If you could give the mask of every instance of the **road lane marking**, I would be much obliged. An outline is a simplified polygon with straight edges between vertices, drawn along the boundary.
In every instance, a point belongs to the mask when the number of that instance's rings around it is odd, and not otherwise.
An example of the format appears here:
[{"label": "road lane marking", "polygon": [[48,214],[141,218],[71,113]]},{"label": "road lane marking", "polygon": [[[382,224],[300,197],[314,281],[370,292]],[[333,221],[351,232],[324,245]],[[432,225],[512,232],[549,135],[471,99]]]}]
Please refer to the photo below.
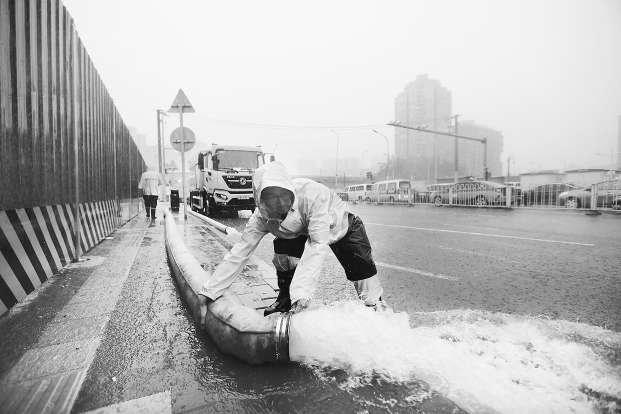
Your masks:
[{"label": "road lane marking", "polygon": [[423,276],[441,279],[445,280],[456,281],[460,280],[459,278],[451,276],[440,274],[436,274],[418,269],[389,264],[380,262],[375,262],[376,265],[382,267],[413,273]]},{"label": "road lane marking", "polygon": [[417,227],[411,226],[376,223],[369,222],[364,224],[371,225],[416,230],[447,233],[472,235],[488,237],[514,239],[519,240],[532,241],[561,244],[582,246],[591,247],[595,246],[594,244],[590,243],[577,242],[535,238],[519,236],[473,232],[460,231],[456,230],[441,229]]}]

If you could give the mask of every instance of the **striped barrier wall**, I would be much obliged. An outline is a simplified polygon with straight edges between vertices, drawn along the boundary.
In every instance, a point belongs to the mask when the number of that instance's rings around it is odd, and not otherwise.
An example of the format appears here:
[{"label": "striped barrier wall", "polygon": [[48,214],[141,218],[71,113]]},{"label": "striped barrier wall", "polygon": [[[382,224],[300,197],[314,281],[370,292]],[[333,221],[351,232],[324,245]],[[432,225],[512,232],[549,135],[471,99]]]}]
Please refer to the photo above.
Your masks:
[{"label": "striped barrier wall", "polygon": [[[0,316],[24,298],[75,258],[75,247],[73,242],[75,209],[74,205],[66,204],[0,211]],[[100,242],[121,223],[114,200],[105,200],[79,204],[81,229],[80,234],[80,245],[83,252],[87,252]]]}]

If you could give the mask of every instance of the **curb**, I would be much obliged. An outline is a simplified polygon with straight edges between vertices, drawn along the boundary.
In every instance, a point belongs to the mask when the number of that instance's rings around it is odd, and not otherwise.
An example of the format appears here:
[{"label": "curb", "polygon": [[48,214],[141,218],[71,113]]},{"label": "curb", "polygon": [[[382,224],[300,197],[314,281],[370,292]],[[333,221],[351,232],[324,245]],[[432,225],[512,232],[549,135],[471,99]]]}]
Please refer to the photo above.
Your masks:
[{"label": "curb", "polygon": [[222,353],[234,356],[251,364],[281,361],[289,361],[289,334],[290,314],[275,314],[265,317],[254,309],[244,306],[236,295],[228,288],[221,297],[214,301],[210,301],[200,293],[204,283],[211,275],[202,268],[194,256],[189,252],[177,231],[174,218],[169,211],[165,211],[165,241],[168,260],[180,290],[197,323],[206,331]]}]

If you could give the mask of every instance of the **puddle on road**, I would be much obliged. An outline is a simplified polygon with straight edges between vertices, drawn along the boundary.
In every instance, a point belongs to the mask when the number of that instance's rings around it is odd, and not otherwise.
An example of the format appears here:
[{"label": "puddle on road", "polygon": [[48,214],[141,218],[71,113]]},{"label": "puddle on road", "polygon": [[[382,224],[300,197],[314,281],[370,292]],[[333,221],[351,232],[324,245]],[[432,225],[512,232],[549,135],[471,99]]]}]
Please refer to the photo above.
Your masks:
[{"label": "puddle on road", "polygon": [[[378,380],[394,385],[419,383],[405,400],[401,399],[399,405],[411,399],[411,407],[416,407],[426,396],[425,384],[470,412],[495,412],[511,413],[534,412],[618,412],[621,408],[621,334],[585,324],[480,311],[462,310],[409,314],[388,312],[375,313],[354,300],[317,308],[295,315],[291,325],[290,344],[291,358],[312,367],[318,374],[335,382],[334,370],[347,372],[347,378],[338,380],[339,387],[363,388]],[[390,398],[379,405],[390,406]]]}]

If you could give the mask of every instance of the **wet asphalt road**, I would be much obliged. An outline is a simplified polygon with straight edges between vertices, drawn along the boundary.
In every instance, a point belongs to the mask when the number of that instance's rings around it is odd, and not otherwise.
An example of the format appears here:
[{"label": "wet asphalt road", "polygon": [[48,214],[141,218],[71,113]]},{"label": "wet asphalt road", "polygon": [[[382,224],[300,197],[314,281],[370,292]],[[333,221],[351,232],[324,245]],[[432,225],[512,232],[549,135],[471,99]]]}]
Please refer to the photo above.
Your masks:
[{"label": "wet asphalt road", "polygon": [[[621,216],[605,215],[594,217],[574,213],[359,205],[353,207],[365,222],[388,302],[398,311],[414,312],[468,308],[580,321],[619,331],[621,327],[621,258]],[[164,257],[163,230],[158,226],[148,230],[133,265],[73,411],[78,412],[171,390],[173,412],[457,412],[459,408],[441,396],[433,395],[419,403],[400,405],[412,396],[426,394],[427,386],[419,381],[397,384],[383,382],[378,378],[361,387],[349,388],[347,375],[338,370],[319,372],[297,365],[252,367],[219,353],[204,332],[198,330],[177,291]],[[354,297],[354,292],[336,259],[330,254],[322,270],[317,293],[317,299],[327,302]],[[272,237],[267,235],[255,253],[269,263],[272,255]],[[242,230],[247,219],[219,217],[219,220]]]},{"label": "wet asphalt road", "polygon": [[[514,314],[531,315],[582,322],[621,331],[621,215],[605,214],[594,216],[565,211],[484,209],[356,205],[351,208],[364,220],[374,251],[374,255],[385,290],[385,297],[396,310],[411,312],[469,308]],[[354,294],[336,260],[330,256],[323,271],[318,296],[325,301]],[[256,252],[266,261],[271,260],[271,244],[268,236]],[[223,222],[242,230],[246,220],[219,218]]]},{"label": "wet asphalt road", "polygon": [[[389,383],[380,378],[370,378],[368,383],[349,389],[349,375],[339,369],[319,372],[297,364],[267,364],[260,367],[252,366],[220,353],[204,331],[200,330],[180,296],[166,261],[163,228],[158,225],[147,229],[102,340],[72,411],[78,413],[167,391],[171,393],[172,413],[208,412],[213,413],[246,413],[293,412],[306,413],[329,412],[413,412],[458,413],[462,412],[455,404],[433,391],[423,382],[416,380],[403,383]],[[337,290],[320,293],[327,297],[352,297],[351,285],[343,283]],[[210,246],[214,239],[208,231],[202,233]],[[262,248],[264,254],[270,250],[267,238]],[[185,237],[190,250],[197,247],[190,239]],[[334,277],[324,271],[323,278]],[[243,226],[243,220],[237,219],[239,225]],[[224,248],[217,249],[224,255]]]}]

